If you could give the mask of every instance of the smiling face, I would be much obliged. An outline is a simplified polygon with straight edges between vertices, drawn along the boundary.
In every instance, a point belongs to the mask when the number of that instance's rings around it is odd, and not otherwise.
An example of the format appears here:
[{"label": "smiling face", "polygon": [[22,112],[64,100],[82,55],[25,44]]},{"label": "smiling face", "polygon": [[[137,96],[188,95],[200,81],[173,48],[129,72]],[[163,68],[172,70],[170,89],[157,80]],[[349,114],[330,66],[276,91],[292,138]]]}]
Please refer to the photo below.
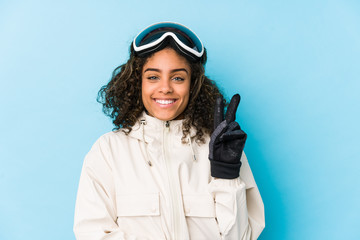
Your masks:
[{"label": "smiling face", "polygon": [[182,114],[186,107],[189,101],[191,74],[191,69],[189,64],[185,58],[180,55],[174,50],[169,48],[165,48],[151,56],[144,65],[142,71],[142,100],[148,114],[161,120],[165,121],[182,118]]}]

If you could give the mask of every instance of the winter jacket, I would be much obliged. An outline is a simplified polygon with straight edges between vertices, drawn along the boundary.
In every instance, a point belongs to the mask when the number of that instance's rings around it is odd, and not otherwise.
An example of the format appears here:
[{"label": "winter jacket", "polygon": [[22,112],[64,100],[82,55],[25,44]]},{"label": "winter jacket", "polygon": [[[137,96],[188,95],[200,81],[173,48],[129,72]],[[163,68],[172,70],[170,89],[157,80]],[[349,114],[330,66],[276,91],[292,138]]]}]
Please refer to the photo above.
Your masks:
[{"label": "winter jacket", "polygon": [[212,178],[210,174],[210,164],[208,158],[208,147],[209,139],[207,135],[205,144],[198,144],[193,137],[196,132],[192,129],[186,143],[182,143],[182,120],[175,120],[165,122],[149,116],[144,113],[133,127],[131,132],[127,135],[121,130],[108,133],[98,139],[85,158],[80,179],[75,211],[74,232],[78,240],[121,239],[177,239],[181,240],[190,239],[198,240],[221,239],[257,239],[265,225],[263,203],[245,155],[241,157],[242,165],[239,178],[230,180]]}]

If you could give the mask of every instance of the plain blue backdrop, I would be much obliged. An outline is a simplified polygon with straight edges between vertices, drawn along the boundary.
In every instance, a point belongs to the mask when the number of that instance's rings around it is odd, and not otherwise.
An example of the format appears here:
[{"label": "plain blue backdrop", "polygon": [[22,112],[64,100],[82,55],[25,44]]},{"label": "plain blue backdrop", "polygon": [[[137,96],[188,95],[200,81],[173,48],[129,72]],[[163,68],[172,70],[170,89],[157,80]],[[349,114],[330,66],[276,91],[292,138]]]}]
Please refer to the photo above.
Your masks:
[{"label": "plain blue backdrop", "polygon": [[112,70],[128,58],[128,47],[135,35],[146,26],[159,21],[170,20],[186,24],[199,35],[208,51],[207,75],[218,83],[228,98],[237,91],[243,97],[236,117],[249,136],[245,150],[264,201],[266,213],[266,228],[259,239],[288,239],[292,240],[315,239],[360,239],[360,139],[360,93],[360,2],[355,0],[283,1],[248,0],[230,1],[159,1],[90,1],[0,0],[0,7],[0,191],[0,240],[74,239],[72,229],[75,199],[83,158],[97,138],[112,129],[112,122],[102,114],[100,104],[96,103],[97,90],[109,80]]}]

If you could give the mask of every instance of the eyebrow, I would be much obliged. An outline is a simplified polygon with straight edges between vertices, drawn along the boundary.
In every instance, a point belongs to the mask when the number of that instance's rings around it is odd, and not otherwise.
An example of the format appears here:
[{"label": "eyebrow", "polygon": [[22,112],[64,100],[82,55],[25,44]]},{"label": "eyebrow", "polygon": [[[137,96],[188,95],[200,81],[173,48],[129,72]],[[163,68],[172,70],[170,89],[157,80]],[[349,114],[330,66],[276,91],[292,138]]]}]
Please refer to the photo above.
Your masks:
[{"label": "eyebrow", "polygon": [[[188,75],[188,71],[184,68],[179,68],[177,69],[172,69],[170,72],[172,73],[182,71],[186,72]],[[147,68],[144,72],[144,73],[148,71],[150,71],[161,72],[161,71],[160,69],[152,68]]]}]

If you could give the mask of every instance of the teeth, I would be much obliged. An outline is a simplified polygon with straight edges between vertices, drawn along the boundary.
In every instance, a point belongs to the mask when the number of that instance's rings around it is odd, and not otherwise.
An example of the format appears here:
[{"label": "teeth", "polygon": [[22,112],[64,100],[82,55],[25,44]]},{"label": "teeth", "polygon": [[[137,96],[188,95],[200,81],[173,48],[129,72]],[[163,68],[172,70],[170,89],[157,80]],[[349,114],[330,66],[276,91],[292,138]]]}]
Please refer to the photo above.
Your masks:
[{"label": "teeth", "polygon": [[176,101],[172,100],[164,100],[156,99],[156,102],[160,104],[165,104],[163,105],[171,104]]}]

